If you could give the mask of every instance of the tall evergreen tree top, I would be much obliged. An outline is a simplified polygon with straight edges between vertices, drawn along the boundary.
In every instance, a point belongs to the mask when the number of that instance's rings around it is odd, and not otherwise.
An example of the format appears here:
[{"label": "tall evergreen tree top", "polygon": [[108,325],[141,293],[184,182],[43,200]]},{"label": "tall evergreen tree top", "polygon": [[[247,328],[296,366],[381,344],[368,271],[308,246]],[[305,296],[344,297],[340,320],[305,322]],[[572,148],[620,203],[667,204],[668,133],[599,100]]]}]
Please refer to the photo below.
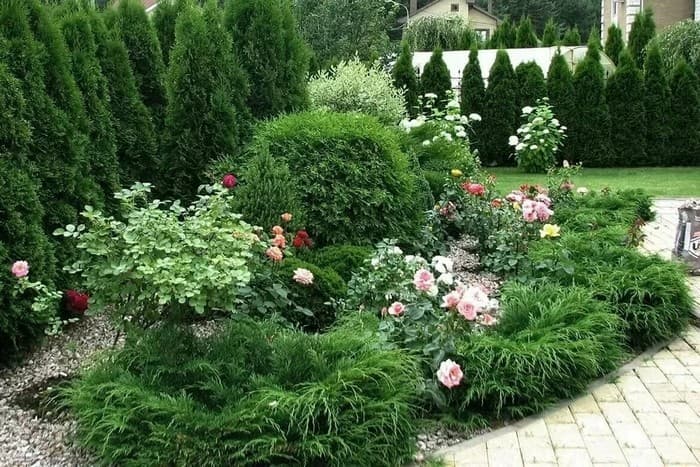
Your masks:
[{"label": "tall evergreen tree top", "polygon": [[597,34],[597,30],[593,29],[590,34],[587,46],[586,58],[590,58],[596,61],[596,62],[600,62],[600,41]]},{"label": "tall evergreen tree top", "polygon": [[552,17],[550,17],[545,25],[543,33],[542,42],[542,46],[546,47],[550,47],[556,45],[559,40],[559,30]]},{"label": "tall evergreen tree top", "polygon": [[485,98],[485,89],[480,64],[478,58],[478,49],[474,46],[470,49],[469,59],[463,71],[462,76],[460,94],[460,105],[462,113],[466,115],[473,113],[482,114]]},{"label": "tall evergreen tree top", "polygon": [[533,61],[520,63],[515,70],[518,83],[518,104],[520,108],[527,106],[533,106],[537,105],[537,100],[547,96],[547,91],[546,84],[543,72],[537,63]]},{"label": "tall evergreen tree top", "polygon": [[581,41],[582,42],[579,30],[577,26],[572,27],[574,28],[568,28],[565,33],[562,40],[562,45],[569,46],[576,46],[581,45]]},{"label": "tall evergreen tree top", "polygon": [[420,92],[420,84],[416,73],[412,63],[412,54],[408,43],[405,40],[402,44],[402,50],[392,71],[392,75],[394,82],[394,86],[405,91],[404,97],[405,97],[407,111],[412,116],[416,115],[418,103],[418,99]]},{"label": "tall evergreen tree top", "polygon": [[622,30],[617,25],[613,24],[608,28],[604,50],[607,56],[617,65],[619,60],[619,55],[625,47],[622,35]]},{"label": "tall evergreen tree top", "polygon": [[433,93],[437,95],[437,105],[442,108],[446,104],[447,94],[451,89],[451,76],[448,68],[442,57],[442,48],[436,48],[433,52],[429,61],[425,66],[421,77],[422,93]]},{"label": "tall evergreen tree top", "polygon": [[537,47],[538,43],[538,40],[533,27],[532,22],[529,16],[521,18],[520,22],[517,29],[516,36],[515,47],[520,48],[524,48]]},{"label": "tall evergreen tree top", "polygon": [[655,23],[653,17],[653,11],[649,8],[645,8],[643,11],[637,14],[631,28],[628,41],[628,46],[633,57],[638,67],[642,68],[644,61],[645,49],[650,40],[655,36]]}]

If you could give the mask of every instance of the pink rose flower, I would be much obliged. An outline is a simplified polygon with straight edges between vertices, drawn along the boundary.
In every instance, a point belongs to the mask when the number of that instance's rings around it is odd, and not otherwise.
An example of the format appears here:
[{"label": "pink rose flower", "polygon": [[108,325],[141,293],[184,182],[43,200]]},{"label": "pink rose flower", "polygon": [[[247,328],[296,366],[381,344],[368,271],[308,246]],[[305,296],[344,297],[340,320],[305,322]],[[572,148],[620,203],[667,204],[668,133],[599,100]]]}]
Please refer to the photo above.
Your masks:
[{"label": "pink rose flower", "polygon": [[459,385],[463,379],[463,373],[459,365],[450,359],[447,359],[441,363],[437,373],[437,377],[440,382],[441,383],[448,388],[452,388]]},{"label": "pink rose flower", "polygon": [[506,200],[512,203],[522,203],[522,202],[524,198],[524,194],[520,191],[513,191],[506,196]]},{"label": "pink rose flower", "polygon": [[230,189],[234,188],[237,184],[237,179],[235,175],[230,173],[225,175],[224,176],[222,180],[222,184],[225,188]]},{"label": "pink rose flower", "polygon": [[533,222],[537,220],[537,213],[536,209],[537,203],[534,201],[527,199],[522,203],[522,211],[523,219],[527,222]]},{"label": "pink rose flower", "polygon": [[482,324],[485,326],[490,326],[494,325],[496,321],[494,317],[490,314],[487,313],[482,316]]},{"label": "pink rose flower", "polygon": [[277,225],[275,226],[273,226],[271,230],[273,235],[281,235],[284,233],[284,229],[281,226]]},{"label": "pink rose flower", "polygon": [[548,207],[551,206],[551,200],[546,194],[542,193],[539,194],[535,196],[535,201],[537,201],[543,203]]},{"label": "pink rose flower", "polygon": [[291,221],[293,217],[291,213],[286,212],[281,215],[282,222],[287,222],[287,223]]},{"label": "pink rose flower", "polygon": [[462,184],[462,187],[465,191],[474,196],[480,196],[484,195],[485,191],[485,189],[483,185],[478,183],[472,183],[469,182]]},{"label": "pink rose flower", "polygon": [[276,247],[281,248],[285,248],[286,244],[286,239],[284,235],[278,234],[273,238],[272,242]]},{"label": "pink rose flower", "polygon": [[477,315],[477,308],[475,304],[471,301],[467,299],[461,299],[457,305],[457,310],[466,320],[472,321],[476,319]]},{"label": "pink rose flower", "polygon": [[12,274],[17,278],[22,278],[26,277],[29,273],[29,265],[27,261],[17,261],[12,264],[11,270]]},{"label": "pink rose flower", "polygon": [[388,310],[388,314],[396,317],[400,316],[404,313],[405,309],[405,305],[400,302],[394,302],[389,306]]},{"label": "pink rose flower", "polygon": [[535,209],[536,214],[539,221],[544,222],[550,218],[553,213],[553,211],[548,208],[548,205],[542,202],[537,202]]},{"label": "pink rose flower", "polygon": [[429,271],[425,269],[420,269],[415,273],[413,283],[417,290],[425,292],[429,292],[435,284],[435,278],[433,274]]},{"label": "pink rose flower", "polygon": [[282,261],[282,260],[284,256],[282,252],[278,247],[274,246],[267,249],[265,254],[273,261],[277,262]]},{"label": "pink rose flower", "polygon": [[489,300],[487,290],[483,285],[479,284],[479,285],[468,288],[463,294],[463,299],[471,302],[476,308],[477,312],[481,312],[485,308],[488,306]]},{"label": "pink rose flower", "polygon": [[453,291],[441,297],[443,298],[443,302],[440,306],[445,308],[450,309],[456,308],[458,304],[461,299],[461,293],[457,291]]},{"label": "pink rose flower", "polygon": [[307,269],[302,268],[298,268],[294,270],[293,280],[302,285],[313,285],[314,276],[312,272]]}]

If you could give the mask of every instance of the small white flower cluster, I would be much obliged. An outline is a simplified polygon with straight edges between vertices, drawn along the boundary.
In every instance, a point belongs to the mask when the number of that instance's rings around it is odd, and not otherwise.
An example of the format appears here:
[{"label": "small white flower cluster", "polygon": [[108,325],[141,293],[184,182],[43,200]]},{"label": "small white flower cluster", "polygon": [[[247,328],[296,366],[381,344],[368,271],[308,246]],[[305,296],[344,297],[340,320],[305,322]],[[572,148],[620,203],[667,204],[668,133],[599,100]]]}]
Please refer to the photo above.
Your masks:
[{"label": "small white flower cluster", "polygon": [[517,135],[510,136],[508,144],[514,148],[516,158],[521,165],[523,159],[532,160],[538,159],[551,166],[555,161],[554,153],[558,151],[565,137],[566,128],[555,118],[551,108],[546,98],[538,102],[538,107],[527,106],[522,108],[522,115],[527,121],[516,131]]}]

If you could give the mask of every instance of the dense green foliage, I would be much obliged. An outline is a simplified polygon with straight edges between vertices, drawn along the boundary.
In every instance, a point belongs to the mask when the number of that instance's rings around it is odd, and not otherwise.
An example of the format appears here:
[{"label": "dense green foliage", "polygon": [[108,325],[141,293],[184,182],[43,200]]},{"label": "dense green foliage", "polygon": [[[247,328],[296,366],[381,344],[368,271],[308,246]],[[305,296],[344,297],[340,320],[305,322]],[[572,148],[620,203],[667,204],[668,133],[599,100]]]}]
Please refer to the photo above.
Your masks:
[{"label": "dense green foliage", "polygon": [[538,46],[538,39],[532,24],[531,18],[529,16],[525,17],[522,17],[517,27],[515,46],[517,48],[529,48]]},{"label": "dense green foliage", "polygon": [[559,39],[560,34],[558,26],[555,22],[553,18],[550,17],[545,25],[542,37],[542,47],[550,47],[555,45],[559,42],[560,38]]},{"label": "dense green foliage", "polygon": [[656,33],[656,29],[653,17],[653,11],[647,7],[641,12],[637,14],[633,23],[629,34],[628,45],[629,50],[635,62],[637,67],[641,68],[643,66],[647,43],[652,40]]},{"label": "dense green foliage", "polygon": [[409,44],[413,51],[432,51],[438,48],[445,50],[465,50],[476,44],[476,35],[461,15],[443,15],[439,16],[429,15],[410,20],[403,33],[403,40]]},{"label": "dense green foliage", "polygon": [[518,94],[518,107],[521,109],[526,106],[535,106],[538,100],[547,97],[547,87],[542,69],[533,61],[528,62],[524,62],[518,65],[515,70]]},{"label": "dense green foliage", "polygon": [[625,46],[622,36],[622,31],[616,24],[612,24],[608,29],[604,50],[605,54],[617,65],[619,61],[619,57]]},{"label": "dense green foliage", "polygon": [[314,263],[321,267],[331,268],[336,271],[341,278],[347,282],[351,279],[352,275],[366,260],[372,256],[372,249],[368,247],[347,245],[331,245],[315,251],[312,257]]},{"label": "dense green foliage", "polygon": [[659,47],[655,44],[651,44],[647,51],[644,69],[644,107],[646,122],[645,134],[647,158],[648,163],[656,165],[666,165],[670,163],[667,159],[668,144],[670,133],[669,123],[670,119],[669,108],[670,90]]},{"label": "dense green foliage", "polygon": [[599,50],[593,41],[589,41],[589,46],[585,57],[576,67],[573,79],[575,112],[571,121],[568,126],[570,130],[568,144],[573,155],[587,166],[609,166],[613,164],[609,154],[611,125],[609,111],[605,98],[604,71],[600,62]]},{"label": "dense green foliage", "polygon": [[402,44],[401,52],[392,71],[393,83],[396,88],[404,91],[404,96],[407,113],[411,116],[415,116],[418,112],[420,89],[420,83],[414,67],[412,63],[412,53],[408,42],[404,41]]},{"label": "dense green foliage", "polygon": [[[546,80],[547,88],[547,94],[555,114],[563,125],[568,127],[575,116],[573,76],[565,58],[558,52],[551,61]],[[573,160],[569,144],[565,142],[563,149],[558,156],[563,160]]]},{"label": "dense green foliage", "polygon": [[469,115],[473,113],[483,114],[486,96],[484,82],[478,58],[478,50],[475,46],[470,49],[469,59],[463,71],[460,85],[461,89],[460,96],[460,107],[463,115]]},{"label": "dense green foliage", "polygon": [[436,48],[433,52],[429,61],[424,68],[421,77],[421,86],[423,94],[433,93],[437,96],[436,103],[439,108],[443,108],[447,101],[447,94],[451,89],[451,79],[450,72],[442,57],[442,49]]},{"label": "dense green foliage", "polygon": [[700,76],[700,22],[688,19],[669,26],[659,33],[653,40],[659,47],[667,72],[670,73],[677,62],[682,58],[693,68],[696,74]]},{"label": "dense green foliage", "polygon": [[152,22],[155,29],[162,54],[164,66],[168,67],[170,59],[170,54],[174,45],[175,39],[175,27],[178,15],[183,4],[181,0],[167,0],[158,2],[158,6],[152,16]]},{"label": "dense green foliage", "polygon": [[508,139],[518,125],[518,119],[520,112],[517,101],[517,79],[506,50],[499,50],[494,63],[490,71],[486,93],[486,101],[482,117],[480,143],[482,161],[488,164],[496,164],[501,165],[506,162],[510,151],[508,144]]},{"label": "dense green foliage", "polygon": [[670,79],[670,90],[669,115],[671,132],[667,151],[668,159],[664,161],[670,165],[700,165],[700,122],[700,84],[697,76],[686,62],[681,59],[674,69]]},{"label": "dense green foliage", "polygon": [[281,113],[302,109],[307,105],[306,79],[308,71],[309,53],[305,44],[299,35],[290,0],[230,0],[226,5],[225,21],[226,29],[231,32],[236,53],[242,69],[247,73],[251,86],[247,102],[254,117],[259,118],[273,117]]},{"label": "dense green foliage", "polygon": [[646,128],[646,123],[644,101],[645,93],[642,73],[636,66],[630,53],[626,50],[619,56],[619,64],[615,71],[608,79],[606,85],[606,99],[609,109],[611,122],[614,122],[614,131],[611,131],[610,146],[610,164],[615,166],[644,165],[648,164],[646,152],[646,139],[639,136],[640,128]]},{"label": "dense green foliage", "polygon": [[576,46],[581,45],[582,39],[578,27],[574,26],[573,28],[569,28],[566,30],[562,39],[562,45],[567,46]]},{"label": "dense green foliage", "polygon": [[410,460],[414,448],[414,406],[419,373],[415,361],[405,353],[394,350],[383,350],[375,332],[376,323],[349,323],[323,335],[309,335],[284,329],[272,324],[233,320],[219,335],[201,340],[186,330],[166,328],[155,331],[107,357],[68,389],[67,395],[77,417],[82,443],[100,452],[106,462],[124,464],[182,463],[214,466],[232,463],[239,465],[281,464],[342,466],[347,465],[391,466]]},{"label": "dense green foliage", "polygon": [[494,48],[498,49],[503,48],[511,48],[515,47],[517,28],[514,22],[507,18],[500,23],[489,41],[490,48]]}]

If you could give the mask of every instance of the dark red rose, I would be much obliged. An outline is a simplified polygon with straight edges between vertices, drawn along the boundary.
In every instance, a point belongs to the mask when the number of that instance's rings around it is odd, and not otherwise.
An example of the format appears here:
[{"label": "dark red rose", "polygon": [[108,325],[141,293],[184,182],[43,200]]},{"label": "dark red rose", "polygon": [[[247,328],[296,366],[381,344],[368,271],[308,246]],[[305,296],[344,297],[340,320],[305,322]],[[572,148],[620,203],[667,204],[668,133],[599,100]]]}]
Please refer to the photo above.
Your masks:
[{"label": "dark red rose", "polygon": [[309,238],[309,234],[304,230],[299,230],[296,235],[297,236],[304,240],[308,239]]},{"label": "dark red rose", "polygon": [[237,179],[235,175],[230,173],[225,175],[224,176],[222,180],[222,184],[225,188],[230,189],[234,188],[237,184]]},{"label": "dark red rose", "polygon": [[295,236],[292,242],[293,247],[296,248],[300,248],[304,246],[304,239],[300,238],[297,234],[297,236]]},{"label": "dark red rose", "polygon": [[74,290],[69,290],[65,292],[66,308],[70,311],[76,313],[82,314],[88,309],[89,295],[84,293],[79,292]]}]

